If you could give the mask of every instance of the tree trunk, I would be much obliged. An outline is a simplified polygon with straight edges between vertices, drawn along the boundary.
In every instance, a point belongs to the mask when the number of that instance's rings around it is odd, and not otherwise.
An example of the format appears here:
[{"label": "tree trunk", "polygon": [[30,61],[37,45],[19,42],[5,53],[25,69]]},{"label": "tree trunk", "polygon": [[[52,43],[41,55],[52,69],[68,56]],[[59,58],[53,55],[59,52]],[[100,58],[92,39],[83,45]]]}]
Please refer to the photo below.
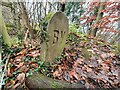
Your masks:
[{"label": "tree trunk", "polygon": [[33,35],[32,25],[31,27],[30,22],[26,9],[25,6],[23,2],[19,2],[20,8],[22,15],[22,19],[24,19],[26,27],[27,27],[30,33],[31,38],[35,37]]},{"label": "tree trunk", "polygon": [[[0,34],[2,34],[5,45],[6,43],[10,48],[11,46],[10,37],[9,37],[6,27],[3,16],[2,15],[2,6],[0,4]],[[0,0],[0,2],[1,2],[1,1]]]},{"label": "tree trunk", "polygon": [[2,4],[2,6],[6,6],[7,7],[12,8],[12,3],[9,2],[9,3],[5,1],[6,2],[1,2]]},{"label": "tree trunk", "polygon": [[51,79],[53,78],[48,78],[48,77],[43,75],[39,73],[36,73],[31,76],[27,78],[25,83],[26,85],[30,90],[38,89],[42,90],[41,89],[53,88],[57,90],[59,89],[57,88],[65,88],[63,89],[67,88],[65,89],[70,88],[83,88],[83,85],[77,83],[73,83],[73,84],[63,81],[57,80]]},{"label": "tree trunk", "polygon": [[[118,14],[119,18],[118,25],[118,29],[120,32],[120,2],[118,5]],[[119,32],[117,36],[118,40],[117,38],[118,44],[118,50],[120,55],[120,34]]]},{"label": "tree trunk", "polygon": [[[100,2],[100,6],[98,10],[98,13],[96,19],[95,24],[99,23],[100,20],[103,16],[103,12],[100,11],[104,10],[105,4],[104,6],[102,2]],[[97,33],[98,28],[96,27],[94,27],[91,29],[92,33],[91,32],[92,36],[94,36],[95,37]]]},{"label": "tree trunk", "polygon": [[[3,37],[3,38],[4,43],[8,45],[10,48],[11,46],[10,37],[9,37],[6,27],[2,13],[2,1],[0,1],[0,35],[0,39],[2,39],[1,37]],[[2,84],[3,80],[3,76],[4,77],[2,74],[2,61],[1,63],[2,60],[2,56],[1,58],[2,54],[1,56],[2,51],[2,47],[1,46],[2,46],[2,42],[0,41],[0,90],[1,90],[3,82]]]}]

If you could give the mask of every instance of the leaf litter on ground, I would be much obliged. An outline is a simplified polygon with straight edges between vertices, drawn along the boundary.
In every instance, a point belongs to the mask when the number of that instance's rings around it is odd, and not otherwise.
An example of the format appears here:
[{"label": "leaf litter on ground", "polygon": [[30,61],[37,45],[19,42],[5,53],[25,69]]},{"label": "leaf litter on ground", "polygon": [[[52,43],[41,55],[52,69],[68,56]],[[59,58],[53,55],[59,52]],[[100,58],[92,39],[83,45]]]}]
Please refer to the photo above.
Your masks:
[{"label": "leaf litter on ground", "polygon": [[[96,85],[97,83],[99,87],[104,88],[116,88],[120,87],[119,74],[120,68],[117,64],[116,66],[118,60],[120,60],[120,58],[114,53],[112,51],[114,48],[110,44],[106,42],[101,39],[94,38],[88,37],[85,36],[85,39],[82,40],[79,36],[77,36],[74,34],[75,37],[79,37],[76,41],[74,39],[74,43],[69,41],[67,42],[71,45],[70,46],[65,48],[63,52],[64,52],[64,57],[61,58],[61,63],[59,63],[59,67],[54,69],[53,75],[54,77],[55,78],[67,81],[72,83],[73,82],[85,81],[85,88],[95,88],[98,86]],[[94,81],[96,84],[91,83]],[[67,80],[66,77],[69,77]],[[60,78],[61,76],[62,78],[62,79]],[[91,80],[93,81],[90,81]]]},{"label": "leaf litter on ground", "polygon": [[80,37],[75,34],[70,34],[66,44],[68,44],[67,45],[66,49],[65,47],[62,54],[57,62],[51,65],[47,65],[42,61],[40,59],[40,48],[33,47],[31,48],[24,48],[17,50],[19,51],[12,54],[11,57],[7,66],[7,68],[5,76],[6,84],[5,82],[4,88],[12,88],[14,89],[24,83],[26,77],[33,74],[31,73],[34,71],[40,72],[52,78],[66,81],[72,83],[76,82],[77,83],[83,84],[85,88],[97,88],[95,87],[104,88],[116,88],[120,87],[119,74],[120,68],[117,64],[120,60],[120,56],[118,56],[114,53],[113,52],[114,47],[108,43],[102,40],[102,39],[85,36]]}]

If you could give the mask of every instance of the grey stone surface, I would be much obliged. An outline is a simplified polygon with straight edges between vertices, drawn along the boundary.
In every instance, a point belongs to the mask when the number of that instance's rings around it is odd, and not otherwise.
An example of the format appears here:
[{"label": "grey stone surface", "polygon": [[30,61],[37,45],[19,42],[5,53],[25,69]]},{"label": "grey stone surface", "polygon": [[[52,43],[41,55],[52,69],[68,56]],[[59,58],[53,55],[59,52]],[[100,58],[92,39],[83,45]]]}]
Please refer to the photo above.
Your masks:
[{"label": "grey stone surface", "polygon": [[48,40],[48,41],[43,43],[41,46],[41,59],[46,61],[52,63],[56,60],[54,59],[62,54],[61,53],[63,50],[65,46],[66,41],[68,33],[68,20],[64,13],[62,12],[56,12],[51,18],[48,24],[47,30]]}]

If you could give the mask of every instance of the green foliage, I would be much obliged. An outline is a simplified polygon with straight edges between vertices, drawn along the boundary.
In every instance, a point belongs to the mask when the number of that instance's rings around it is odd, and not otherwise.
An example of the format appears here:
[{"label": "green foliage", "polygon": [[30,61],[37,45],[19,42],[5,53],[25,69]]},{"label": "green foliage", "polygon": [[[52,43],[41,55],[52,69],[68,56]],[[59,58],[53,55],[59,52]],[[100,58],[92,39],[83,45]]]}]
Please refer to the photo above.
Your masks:
[{"label": "green foliage", "polygon": [[47,26],[48,22],[53,14],[55,13],[53,12],[51,12],[47,14],[40,23],[43,27],[44,28]]},{"label": "green foliage", "polygon": [[26,56],[25,60],[26,64],[30,62],[34,62],[38,64],[38,68],[37,68],[33,70],[30,69],[26,74],[26,77],[30,76],[35,72],[40,72],[45,75],[46,75],[50,76],[48,75],[50,71],[49,68],[50,70],[50,63],[48,63],[44,61],[41,60],[40,57],[35,58],[27,56]]},{"label": "green foliage", "polygon": [[83,28],[79,25],[74,23],[70,23],[72,24],[69,24],[69,29],[70,33],[74,33],[78,35],[81,35],[82,33],[81,28]]},{"label": "green foliage", "polygon": [[120,43],[114,43],[112,51],[114,51],[112,52],[118,55],[120,55]]},{"label": "green foliage", "polygon": [[68,37],[68,41],[77,41],[79,39],[73,34],[69,34]]},{"label": "green foliage", "polygon": [[21,39],[20,39],[16,37],[11,37],[11,41],[12,43],[10,44],[20,46],[22,42]]},{"label": "green foliage", "polygon": [[46,30],[41,30],[40,34],[40,38],[41,42],[39,43],[42,43],[48,40],[48,38]]},{"label": "green foliage", "polygon": [[[4,66],[4,68],[1,69],[4,69],[5,67],[6,63],[7,61],[5,60],[9,59],[8,56],[8,55],[12,55],[10,54],[14,55],[21,50],[19,49],[21,48],[9,48],[9,46],[3,42],[3,38],[1,36],[0,40],[1,38],[1,43],[2,47],[1,45],[2,49],[1,52],[2,50],[2,60],[0,62],[2,66],[3,68]],[[3,80],[3,84],[2,82],[3,86],[7,80],[12,80],[14,78],[12,77],[8,77],[10,78],[5,77]],[[20,71],[18,69],[17,71],[12,74],[15,75],[19,73]],[[12,63],[10,66],[11,67],[13,67]],[[2,71],[3,73],[3,70]],[[11,86],[10,85],[10,87],[11,87]],[[9,88],[9,87],[8,86],[8,88]]]},{"label": "green foliage", "polygon": [[92,53],[87,50],[89,49],[85,48],[81,48],[83,49],[81,50],[83,55],[86,59],[89,59],[92,55]]},{"label": "green foliage", "polygon": [[43,42],[48,40],[47,36],[48,38],[46,31],[48,23],[51,17],[54,13],[55,12],[50,12],[49,14],[48,12],[48,16],[47,14],[44,19],[43,18],[42,22],[39,23],[42,25],[42,29],[40,33],[40,38],[42,44]]},{"label": "green foliage", "polygon": [[70,17],[69,21],[70,20],[72,22],[79,22],[79,19],[80,17],[85,11],[82,4],[81,6],[80,3],[76,2],[67,2],[66,5],[66,10],[65,8],[66,11],[65,12],[68,17]]},{"label": "green foliage", "polygon": [[7,45],[3,43],[2,44],[2,51],[3,55],[4,55],[8,54],[6,55],[11,54],[15,54],[20,51],[20,48],[9,48],[8,45]]},{"label": "green foliage", "polygon": [[87,41],[86,34],[81,34],[77,35],[76,33],[70,33],[68,36],[68,43],[69,41],[72,42],[70,41],[74,42],[78,42],[78,43],[82,40]]}]

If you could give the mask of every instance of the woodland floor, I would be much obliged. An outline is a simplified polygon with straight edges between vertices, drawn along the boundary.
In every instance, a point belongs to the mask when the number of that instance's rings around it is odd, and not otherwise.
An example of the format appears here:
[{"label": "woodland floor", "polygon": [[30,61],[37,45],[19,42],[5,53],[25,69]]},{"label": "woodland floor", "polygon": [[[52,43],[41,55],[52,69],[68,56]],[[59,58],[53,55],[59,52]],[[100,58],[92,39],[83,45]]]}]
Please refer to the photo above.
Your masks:
[{"label": "woodland floor", "polygon": [[42,73],[47,76],[52,78],[66,81],[71,83],[75,82],[83,84],[86,88],[94,88],[98,87],[105,88],[119,88],[120,86],[120,55],[115,53],[117,53],[118,52],[115,46],[113,46],[110,44],[100,39],[91,37],[81,36],[80,37],[74,34],[71,34],[66,44],[66,48],[64,48],[64,50],[61,56],[56,59],[56,63],[51,65],[40,60],[39,56],[40,54],[40,48],[38,47],[25,47],[27,48],[14,47],[11,49],[2,48],[4,49],[3,55],[4,59],[2,60],[9,60],[7,66],[7,70],[5,74],[5,79],[4,77],[5,83],[4,88],[15,88],[19,86],[20,84],[24,83],[26,77],[30,76],[34,72],[38,72]]}]

